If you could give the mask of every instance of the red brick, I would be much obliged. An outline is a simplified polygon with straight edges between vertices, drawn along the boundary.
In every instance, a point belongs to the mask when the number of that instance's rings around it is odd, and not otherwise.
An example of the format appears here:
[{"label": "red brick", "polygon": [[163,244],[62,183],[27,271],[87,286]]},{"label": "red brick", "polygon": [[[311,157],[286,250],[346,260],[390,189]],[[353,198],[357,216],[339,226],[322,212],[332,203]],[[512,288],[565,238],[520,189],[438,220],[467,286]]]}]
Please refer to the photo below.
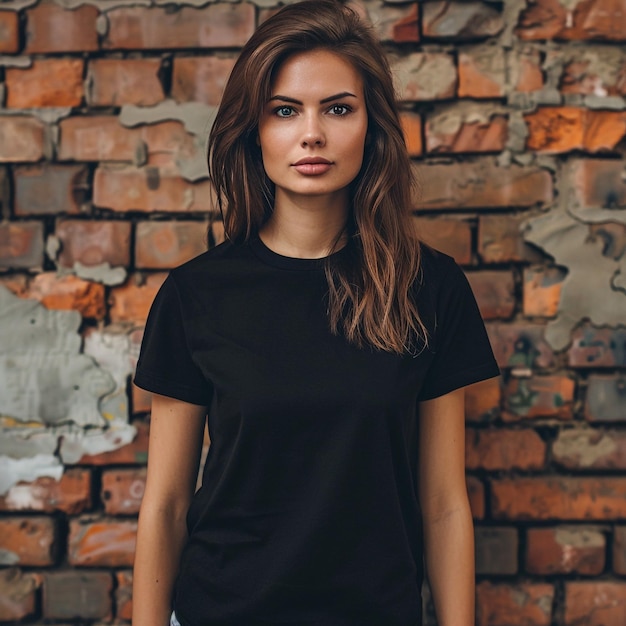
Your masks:
[{"label": "red brick", "polygon": [[613,568],[616,574],[622,575],[626,575],[626,526],[615,526],[613,536],[613,548],[612,552]]},{"label": "red brick", "polygon": [[86,99],[90,106],[98,107],[119,106],[130,104],[141,106],[152,106],[163,100],[165,96],[159,74],[161,67],[161,58],[145,58],[143,59],[94,59],[89,62],[88,70]]},{"label": "red brick", "polygon": [[34,277],[30,284],[25,296],[39,300],[46,308],[58,310],[77,310],[82,317],[102,320],[106,313],[104,285],[81,279],[72,275],[60,276],[55,272],[44,272]]},{"label": "red brick", "polygon": [[501,399],[501,381],[499,377],[496,377],[470,385],[465,388],[465,412],[467,421],[480,421],[489,420],[495,416],[499,411]]},{"label": "red brick", "polygon": [[557,316],[563,282],[567,273],[559,267],[541,267],[524,267],[523,286],[523,312],[525,316],[534,317],[552,317]]},{"label": "red brick", "polygon": [[27,11],[26,47],[25,52],[29,54],[64,52],[79,52],[96,51],[98,47],[98,35],[96,29],[96,23],[99,13],[96,7],[84,5],[71,10],[64,9],[50,0],[45,0]]},{"label": "red brick", "polygon": [[0,518],[0,565],[41,566],[47,566],[54,564],[53,547],[55,539],[55,521],[48,517],[36,517],[6,517]]},{"label": "red brick", "polygon": [[138,514],[145,488],[146,474],[145,468],[139,469],[121,469],[104,471],[102,475],[102,488],[101,497],[104,504],[105,512],[110,515],[117,515]]},{"label": "red brick", "polygon": [[139,49],[222,48],[241,47],[253,33],[255,25],[255,7],[248,3],[236,4],[220,3],[201,8],[183,7],[173,12],[162,8],[152,8],[134,7],[113,9],[107,12],[109,24],[108,33],[103,45],[110,49]]},{"label": "red brick", "polygon": [[485,516],[485,489],[484,485],[480,479],[474,476],[467,476],[466,481],[468,496],[472,513],[473,519],[483,519]]},{"label": "red brick", "polygon": [[623,161],[611,159],[574,159],[568,161],[565,172],[566,184],[572,189],[574,202],[583,208],[591,210],[599,208],[613,209],[626,206],[626,177],[624,177],[624,168]]},{"label": "red brick", "polygon": [[0,121],[0,162],[35,162],[43,158],[44,142],[44,124],[36,118],[24,116],[1,116]]},{"label": "red brick", "polygon": [[591,374],[587,380],[587,390],[584,407],[585,418],[589,421],[608,421],[613,422],[626,421],[626,379],[619,375],[599,375]]},{"label": "red brick", "polygon": [[7,493],[0,497],[0,511],[36,511],[50,513],[54,511],[61,511],[72,516],[82,512],[91,507],[91,474],[89,470],[77,469],[66,469],[60,481],[47,477],[41,477],[30,483],[21,482],[11,487]]},{"label": "red brick", "polygon": [[551,205],[553,198],[552,177],[548,171],[543,169],[513,165],[506,167],[498,167],[492,158],[482,158],[471,162],[445,164],[415,163],[418,180],[427,181],[414,197],[414,205],[420,209],[445,209],[456,210],[474,208],[525,207]]},{"label": "red brick", "polygon": [[133,575],[132,571],[119,571],[115,573],[116,579],[115,599],[116,609],[116,615],[117,619],[130,621],[132,618],[132,593]]},{"label": "red brick", "polygon": [[444,0],[424,3],[422,14],[422,33],[424,37],[440,38],[468,39],[488,37],[496,35],[502,31],[504,24],[502,13],[484,2],[452,2]]},{"label": "red brick", "polygon": [[515,55],[510,58],[512,78],[511,76],[511,82],[515,91],[528,93],[538,91],[544,87],[544,77],[542,69],[542,63],[540,51],[533,48],[522,48]]},{"label": "red brick", "polygon": [[569,469],[626,470],[626,435],[625,431],[582,428],[560,430],[558,437],[552,444],[553,458],[556,463]]},{"label": "red brick", "polygon": [[499,366],[503,368],[512,368],[518,370],[524,370],[535,367],[545,368],[554,365],[554,354],[544,337],[544,327],[526,323],[514,323],[506,324],[494,322],[487,324],[487,329],[493,350]]},{"label": "red brick", "polygon": [[42,611],[45,619],[68,620],[80,619],[85,620],[101,619],[106,621],[110,620],[112,613],[111,597],[113,584],[111,574],[107,572],[95,572],[70,570],[62,571],[48,572],[44,574]]},{"label": "red brick", "polygon": [[505,95],[506,75],[505,56],[501,47],[489,44],[481,44],[481,45],[465,47],[459,50],[458,61],[458,71],[459,75],[458,94],[459,98],[499,98]]},{"label": "red brick", "polygon": [[36,609],[36,592],[41,584],[41,579],[39,575],[32,573],[21,572],[18,568],[0,569],[0,621],[17,621],[34,614]]},{"label": "red brick", "polygon": [[505,478],[491,481],[491,496],[492,516],[496,519],[525,520],[573,520],[577,521],[600,520],[608,520],[626,517],[626,483],[622,478],[614,477],[593,478],[589,477],[560,477],[547,476],[528,478]]},{"label": "red brick", "polygon": [[[615,46],[596,47],[592,48],[585,46],[570,49],[562,73],[559,87],[562,93],[569,94],[595,95],[600,97],[626,95],[626,52]],[[546,63],[563,61],[563,51],[557,50],[547,54]]]},{"label": "red brick", "polygon": [[425,53],[416,52],[392,61],[392,72],[396,81],[396,89],[399,94],[399,99],[403,101],[423,101],[453,98],[455,94],[457,82],[457,72],[453,57],[449,54],[432,52]]},{"label": "red brick", "polygon": [[544,466],[546,457],[546,445],[535,431],[530,429],[518,430],[496,428],[498,429],[466,429],[465,451],[466,467],[473,470],[483,469],[489,471],[511,470],[515,469],[528,470],[539,469]]},{"label": "red brick", "polygon": [[528,528],[526,538],[525,569],[528,573],[540,575],[568,574],[593,575],[598,575],[603,572],[605,564],[606,538],[601,530],[593,527],[577,526],[561,526],[548,528]]},{"label": "red brick", "polygon": [[626,622],[626,583],[622,582],[602,581],[573,581],[565,583],[565,623],[569,626],[619,626]]},{"label": "red brick", "polygon": [[75,566],[106,567],[125,567],[133,565],[136,540],[137,522],[133,520],[117,520],[102,518],[93,518],[88,516],[70,520],[70,531],[68,543],[68,557],[70,564]]},{"label": "red brick", "polygon": [[406,111],[402,111],[400,114],[400,119],[409,156],[414,157],[419,156],[423,153],[422,136],[422,129],[421,116],[417,113]]},{"label": "red brick", "polygon": [[56,107],[75,107],[80,106],[83,96],[83,73],[84,61],[80,59],[58,58],[34,60],[30,68],[7,68],[5,79],[7,90],[6,107],[11,108]]},{"label": "red brick", "polygon": [[482,575],[488,574],[495,575],[512,575],[518,572],[518,532],[516,528],[496,527],[486,527],[476,526],[475,531],[475,569],[477,574]]},{"label": "red brick", "polygon": [[88,169],[83,165],[60,165],[46,162],[39,165],[14,167],[15,214],[20,216],[27,215],[56,215],[62,213],[76,214],[81,212],[87,199],[88,183],[87,185]]},{"label": "red brick", "polygon": [[14,11],[8,11],[0,10],[0,53],[6,53],[11,54],[19,52],[19,23],[18,14]]},{"label": "red brick", "polygon": [[471,227],[467,221],[457,219],[439,218],[419,218],[415,218],[418,234],[424,243],[453,257],[457,263],[464,265],[470,264],[472,258],[471,251]]},{"label": "red brick", "polygon": [[58,265],[67,268],[72,268],[77,262],[90,267],[108,263],[112,266],[120,266],[127,267],[130,263],[130,246],[131,224],[127,222],[109,221],[62,220],[56,224],[55,234],[61,243],[61,250],[57,258]]},{"label": "red brick", "polygon": [[43,265],[44,249],[44,237],[43,224],[39,222],[5,222],[0,224],[0,268],[7,268],[24,269],[39,268]]},{"label": "red brick", "polygon": [[523,215],[480,215],[478,223],[478,251],[483,262],[488,263],[497,263],[513,261],[542,261],[541,255],[530,246],[524,242],[521,231],[521,224],[528,218]]},{"label": "red brick", "polygon": [[143,283],[129,279],[125,285],[112,288],[111,292],[110,301],[111,306],[110,311],[111,322],[126,322],[143,323],[147,318],[148,313],[153,300],[160,287],[165,280],[166,274],[162,273],[147,275]]},{"label": "red brick", "polygon": [[470,272],[466,274],[484,320],[499,319],[507,319],[512,316],[515,308],[515,299],[514,295],[515,283],[512,272],[504,270],[484,270],[477,272]]},{"label": "red brick", "polygon": [[406,14],[395,22],[392,27],[392,40],[396,43],[414,43],[419,42],[420,38],[419,25],[419,13],[418,9],[419,5],[416,3],[410,5]]},{"label": "red brick", "polygon": [[548,154],[555,154],[578,150],[583,150],[591,153],[614,150],[626,135],[626,112],[593,110],[570,107],[545,107],[523,116],[529,129],[529,135],[527,141],[527,149]]},{"label": "red brick", "polygon": [[551,620],[552,607],[554,600],[554,585],[545,583],[505,583],[493,584],[487,581],[478,583],[476,590],[476,613],[477,617],[476,626],[501,626],[505,625],[528,626],[550,626]]},{"label": "red brick", "polygon": [[571,419],[573,415],[573,410],[575,387],[575,381],[567,376],[551,375],[535,375],[531,377],[510,378],[506,386],[504,419],[511,420],[523,418],[528,419],[546,417],[565,419]]},{"label": "red brick", "polygon": [[572,332],[572,344],[567,354],[569,367],[582,368],[590,367],[603,368],[626,367],[626,352],[623,348],[626,343],[626,328],[596,328],[587,323]]},{"label": "red brick", "polygon": [[626,9],[622,0],[580,0],[572,5],[566,5],[558,0],[536,0],[521,12],[518,25],[515,32],[519,38],[526,40],[562,39],[573,40],[583,40],[587,39],[617,41],[626,41]]},{"label": "red brick", "polygon": [[208,224],[204,222],[156,222],[141,222],[137,225],[136,238],[135,263],[137,268],[164,269],[173,268],[198,255],[207,250],[207,236]]},{"label": "red brick", "polygon": [[201,102],[211,106],[216,106],[220,103],[223,90],[234,65],[235,59],[212,56],[203,57],[175,57],[173,64],[172,97],[178,102]]},{"label": "red brick", "polygon": [[132,442],[111,451],[93,455],[84,455],[79,459],[77,463],[83,465],[103,466],[116,464],[135,465],[145,465],[147,461],[148,445],[148,425],[142,422],[135,421],[133,424],[137,430],[137,434]]}]

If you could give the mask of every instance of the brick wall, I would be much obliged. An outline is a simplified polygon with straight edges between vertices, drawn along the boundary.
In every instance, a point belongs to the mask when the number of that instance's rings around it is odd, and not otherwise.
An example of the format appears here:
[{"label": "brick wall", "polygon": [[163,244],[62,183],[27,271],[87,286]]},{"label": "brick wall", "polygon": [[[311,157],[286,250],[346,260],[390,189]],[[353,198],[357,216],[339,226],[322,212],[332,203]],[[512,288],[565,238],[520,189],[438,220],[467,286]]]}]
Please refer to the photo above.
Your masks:
[{"label": "brick wall", "polygon": [[[407,142],[422,186],[415,200],[416,217],[425,240],[453,255],[466,271],[484,316],[504,377],[471,387],[467,400],[467,482],[476,523],[478,626],[622,626],[626,621],[626,220],[626,0],[388,1],[362,0],[354,4],[373,20],[389,51],[401,96]],[[148,307],[167,270],[223,239],[203,170],[205,133],[237,51],[272,7],[271,0],[252,3],[167,2],[4,0],[0,10],[0,284],[19,298],[36,299],[48,310],[77,311],[84,352],[98,356],[102,370],[115,370],[112,353],[130,363],[117,383],[120,431],[76,417],[73,427],[11,414],[0,397],[0,465],[23,476],[0,496],[0,622],[122,623],[130,619],[132,568],[137,513],[145,478],[149,398],[128,384]],[[44,448],[59,469],[23,477]],[[52,395],[26,376],[22,389],[4,382],[3,393]],[[0,346],[5,365],[13,354]],[[9,298],[1,315],[17,305]],[[30,343],[27,356],[37,351],[38,342]],[[103,438],[88,439],[94,428]]]}]

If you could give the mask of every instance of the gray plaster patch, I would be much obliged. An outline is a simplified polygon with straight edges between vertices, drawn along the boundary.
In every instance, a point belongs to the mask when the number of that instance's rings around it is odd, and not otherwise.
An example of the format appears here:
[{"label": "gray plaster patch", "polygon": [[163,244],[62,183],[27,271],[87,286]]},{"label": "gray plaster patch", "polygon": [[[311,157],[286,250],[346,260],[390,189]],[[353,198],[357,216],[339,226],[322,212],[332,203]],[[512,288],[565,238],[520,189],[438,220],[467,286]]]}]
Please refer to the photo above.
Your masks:
[{"label": "gray plaster patch", "polygon": [[28,68],[32,66],[32,60],[30,57],[22,56],[15,56],[17,57],[10,56],[0,55],[0,66],[7,67],[24,68]]},{"label": "gray plaster patch", "polygon": [[608,96],[586,95],[584,98],[584,106],[593,109],[622,110],[626,109],[626,99],[619,96]]},{"label": "gray plaster patch", "polygon": [[125,281],[127,274],[125,267],[112,267],[108,262],[93,266],[85,266],[79,262],[75,262],[72,268],[74,274],[80,278],[97,282],[110,286],[120,285]]},{"label": "gray plaster patch", "polygon": [[2,5],[2,9],[18,11],[32,6],[36,4],[40,0],[3,0]]},{"label": "gray plaster patch", "polygon": [[63,472],[63,467],[58,458],[52,455],[38,454],[37,455],[19,459],[15,459],[4,456],[0,456],[0,495],[6,494],[12,486],[21,481],[31,482],[40,477],[51,477],[58,481],[61,479]]}]

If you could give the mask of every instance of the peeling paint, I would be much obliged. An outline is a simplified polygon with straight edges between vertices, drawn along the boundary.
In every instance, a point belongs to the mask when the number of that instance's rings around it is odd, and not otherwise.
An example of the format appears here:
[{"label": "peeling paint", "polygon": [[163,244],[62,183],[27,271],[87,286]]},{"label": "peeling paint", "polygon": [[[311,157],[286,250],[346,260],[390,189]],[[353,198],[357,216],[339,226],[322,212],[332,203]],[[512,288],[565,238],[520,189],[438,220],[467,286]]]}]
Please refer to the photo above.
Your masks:
[{"label": "peeling paint", "polygon": [[57,457],[50,455],[38,454],[34,456],[19,459],[15,459],[5,456],[0,456],[0,495],[5,495],[11,487],[21,481],[31,482],[40,477],[51,477],[58,481],[62,477],[64,468]]},{"label": "peeling paint", "polygon": [[108,262],[94,266],[85,266],[79,262],[75,262],[72,269],[74,274],[80,278],[97,282],[110,286],[120,285],[126,280],[127,272],[124,267],[112,267]]},{"label": "peeling paint", "polygon": [[78,462],[83,455],[94,455],[115,450],[132,442],[136,435],[136,428],[129,424],[118,422],[111,422],[106,430],[93,429],[85,430],[72,429],[62,435],[59,453],[64,464],[73,464]]},{"label": "peeling paint", "polygon": [[570,546],[578,548],[585,548],[604,547],[606,542],[604,537],[598,529],[557,527],[555,531],[555,539],[558,544],[562,546]]},{"label": "peeling paint", "polygon": [[498,104],[486,103],[478,103],[471,101],[459,101],[458,103],[438,106],[434,114],[428,117],[428,122],[430,129],[434,134],[453,135],[457,133],[461,128],[463,124],[488,124],[494,116],[503,116],[508,115],[508,110],[504,107]]},{"label": "peeling paint", "polygon": [[575,458],[579,467],[591,467],[600,459],[606,458],[617,451],[618,447],[614,440],[609,436],[590,430],[570,429],[560,432],[558,437],[553,446],[553,450],[556,455],[562,458]]},{"label": "peeling paint", "polygon": [[6,549],[0,548],[0,565],[5,566],[9,565],[13,565],[19,563],[20,559],[19,555],[16,553]]},{"label": "peeling paint", "polygon": [[0,66],[3,67],[28,68],[32,66],[32,58],[23,56],[8,56],[0,55]]}]

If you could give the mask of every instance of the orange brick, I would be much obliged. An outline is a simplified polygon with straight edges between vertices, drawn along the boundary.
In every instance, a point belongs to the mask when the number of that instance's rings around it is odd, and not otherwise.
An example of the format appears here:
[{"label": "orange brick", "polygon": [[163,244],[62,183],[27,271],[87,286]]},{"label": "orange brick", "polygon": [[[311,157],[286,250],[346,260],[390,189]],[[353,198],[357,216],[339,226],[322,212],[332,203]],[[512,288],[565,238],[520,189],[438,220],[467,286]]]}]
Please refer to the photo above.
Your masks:
[{"label": "orange brick", "polygon": [[88,70],[86,98],[88,103],[95,107],[118,106],[129,104],[140,106],[152,106],[163,100],[165,96],[159,74],[161,67],[161,58],[145,58],[143,59],[94,59],[89,62]]},{"label": "orange brick", "polygon": [[94,518],[87,516],[70,520],[70,530],[68,544],[68,559],[71,564],[77,566],[104,567],[127,567],[133,565],[136,540],[137,522],[133,520],[115,520],[104,518]]},{"label": "orange brick", "polygon": [[79,52],[94,51],[98,49],[98,35],[96,29],[96,20],[99,14],[98,9],[92,6],[84,5],[71,10],[64,9],[50,0],[45,0],[32,8],[26,11],[27,21],[25,52],[29,54],[64,52]]},{"label": "orange brick", "polygon": [[137,430],[137,434],[132,442],[122,446],[114,450],[94,455],[83,455],[76,463],[84,465],[102,466],[116,464],[135,465],[133,464],[145,465],[147,461],[148,445],[148,437],[149,429],[147,423],[135,421],[133,424]]},{"label": "orange brick", "polygon": [[501,47],[489,44],[461,48],[458,57],[458,71],[459,75],[458,94],[459,98],[476,98],[481,99],[502,97],[505,93],[506,75],[505,58]]},{"label": "orange brick", "polygon": [[107,514],[112,515],[138,514],[145,488],[146,474],[145,468],[139,469],[121,469],[104,471],[102,475],[102,486],[101,497]]},{"label": "orange brick", "polygon": [[409,155],[413,157],[421,155],[423,150],[422,143],[422,130],[421,117],[418,113],[414,113],[407,111],[402,111],[400,114],[400,120],[403,129],[405,141]]},{"label": "orange brick", "polygon": [[117,571],[115,575],[117,584],[115,591],[115,595],[116,615],[117,619],[130,621],[132,618],[132,596],[133,574],[130,570],[126,571]]},{"label": "orange brick", "polygon": [[478,251],[482,261],[486,263],[498,263],[512,261],[543,261],[541,254],[537,252],[523,240],[521,229],[523,221],[528,218],[523,215],[480,215],[478,222]]},{"label": "orange brick", "polygon": [[536,375],[529,378],[510,378],[506,386],[504,418],[510,420],[525,418],[549,417],[563,419],[571,419],[573,415],[573,409],[575,386],[575,381],[567,376],[551,375]]},{"label": "orange brick", "polygon": [[38,566],[46,566],[54,564],[53,547],[55,540],[55,521],[51,517],[6,517],[0,518],[0,552],[3,556],[0,560],[3,565]]},{"label": "orange brick", "polygon": [[7,68],[5,79],[7,90],[7,96],[6,107],[11,108],[64,107],[75,107],[81,104],[83,96],[83,71],[84,61],[80,59],[56,59],[35,59],[30,68]]},{"label": "orange brick", "polygon": [[504,20],[501,12],[485,3],[473,2],[468,3],[458,2],[450,2],[446,0],[439,0],[432,2],[424,3],[422,11],[422,33],[424,37],[440,38],[471,39],[495,36],[504,28]]},{"label": "orange brick", "polygon": [[567,353],[569,367],[578,368],[605,368],[626,367],[626,354],[622,347],[626,344],[626,331],[625,327],[610,328],[606,327],[596,328],[586,323],[572,332],[572,343]]},{"label": "orange brick", "polygon": [[473,519],[483,519],[485,516],[485,489],[484,485],[480,479],[474,476],[467,476],[466,481],[468,496],[472,513]]},{"label": "orange brick", "polygon": [[224,88],[236,59],[211,56],[204,57],[175,57],[173,64],[172,97],[178,102],[201,102],[211,106],[219,105]]},{"label": "orange brick", "polygon": [[41,477],[30,483],[21,482],[11,487],[7,493],[0,497],[0,511],[39,511],[49,513],[58,510],[70,515],[81,513],[91,506],[91,474],[89,470],[81,469],[67,469],[59,482],[49,477]]},{"label": "orange brick", "polygon": [[487,324],[487,329],[491,343],[498,365],[502,368],[511,368],[524,371],[530,368],[538,367],[542,368],[551,367],[554,362],[554,353],[544,337],[544,326],[517,322],[506,324],[493,322]]},{"label": "orange brick", "polygon": [[457,72],[453,57],[447,53],[426,52],[428,53],[416,52],[396,59],[392,62],[392,71],[396,84],[396,88],[400,101],[424,101],[453,98],[455,94],[457,82]]},{"label": "orange brick", "polygon": [[0,268],[30,269],[39,268],[43,265],[44,251],[44,237],[43,224],[39,222],[6,222],[0,224]]},{"label": "orange brick", "polygon": [[19,21],[17,12],[0,10],[0,53],[6,53],[11,54],[19,52]]},{"label": "orange brick", "polygon": [[467,221],[455,219],[448,219],[439,217],[435,219],[416,217],[416,224],[419,237],[424,243],[453,257],[458,264],[466,265],[471,262],[471,227]]},{"label": "orange brick", "polygon": [[137,268],[166,269],[173,268],[198,255],[207,250],[207,236],[208,224],[203,222],[140,222],[137,226],[136,237],[135,264]]},{"label": "orange brick", "polygon": [[484,421],[492,419],[499,411],[502,393],[501,390],[501,381],[500,377],[496,377],[470,385],[465,388],[465,412],[467,421]]},{"label": "orange brick", "polygon": [[535,431],[530,429],[518,430],[497,428],[485,430],[481,429],[467,429],[466,434],[465,456],[467,468],[473,470],[483,469],[487,471],[509,471],[514,469],[527,470],[540,469],[544,467],[546,456],[546,445]]},{"label": "orange brick", "polygon": [[0,569],[0,622],[15,622],[34,614],[36,609],[36,593],[41,584],[41,577],[35,573],[23,572],[16,568]]},{"label": "orange brick", "polygon": [[554,585],[545,583],[504,583],[494,584],[484,580],[478,584],[476,590],[476,613],[477,617],[476,626],[498,626],[502,625],[537,626],[550,626],[552,609],[554,598]]},{"label": "orange brick", "polygon": [[484,320],[499,319],[508,319],[513,315],[515,307],[515,299],[514,295],[515,283],[512,272],[504,270],[483,270],[478,272],[470,272],[466,274],[479,307],[482,316]]},{"label": "orange brick", "polygon": [[36,118],[24,116],[2,116],[0,120],[0,162],[35,162],[43,158],[44,140],[44,124]]},{"label": "orange brick", "polygon": [[576,429],[560,430],[557,439],[552,443],[553,459],[559,465],[568,469],[622,470],[626,469],[626,434],[622,431],[611,429],[592,429],[588,428],[582,429]]},{"label": "orange brick", "polygon": [[408,6],[408,12],[392,24],[392,28],[391,39],[396,43],[416,43],[420,41],[418,4],[415,3]]},{"label": "orange brick", "polygon": [[556,267],[534,267],[524,268],[523,287],[523,311],[525,316],[538,317],[553,317],[557,315],[562,287],[566,272]]},{"label": "orange brick", "polygon": [[107,12],[109,27],[104,44],[104,48],[115,49],[235,48],[242,46],[253,33],[255,26],[255,7],[248,3],[234,4],[226,3],[210,4],[202,9],[183,7],[173,12],[162,8],[152,8],[136,7],[113,9]]},{"label": "orange brick", "polygon": [[137,323],[143,323],[147,318],[148,313],[153,300],[160,287],[165,280],[166,274],[162,273],[148,275],[143,284],[138,284],[131,279],[128,280],[125,285],[117,287],[113,287],[111,291],[110,301],[111,305],[110,312],[111,321],[118,322],[129,321]]},{"label": "orange brick", "polygon": [[626,583],[621,581],[567,581],[565,585],[565,623],[569,626],[617,626],[623,624],[626,616]]}]

